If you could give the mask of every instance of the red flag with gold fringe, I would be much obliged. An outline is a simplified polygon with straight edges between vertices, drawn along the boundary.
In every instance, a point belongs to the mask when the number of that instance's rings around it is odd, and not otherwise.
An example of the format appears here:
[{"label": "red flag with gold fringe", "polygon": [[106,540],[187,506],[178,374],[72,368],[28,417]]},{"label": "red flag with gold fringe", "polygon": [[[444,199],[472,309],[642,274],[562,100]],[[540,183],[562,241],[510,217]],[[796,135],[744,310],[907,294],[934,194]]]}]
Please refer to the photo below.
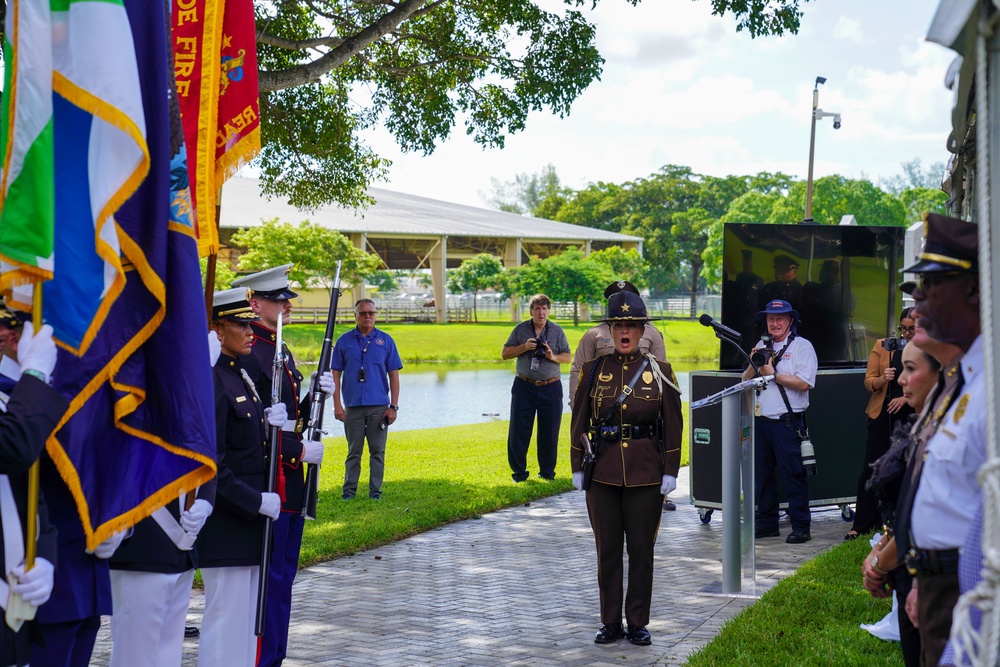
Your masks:
[{"label": "red flag with gold fringe", "polygon": [[259,103],[254,12],[252,0],[173,0],[172,27],[175,74],[188,155],[189,178],[192,204],[196,213],[199,256],[203,257],[218,252],[218,235],[215,210],[218,188],[244,164],[250,161],[260,150]]},{"label": "red flag with gold fringe", "polygon": [[220,57],[221,69],[218,104],[215,164],[215,186],[219,187],[260,151],[259,92],[254,8],[252,0],[227,0],[223,22]]}]

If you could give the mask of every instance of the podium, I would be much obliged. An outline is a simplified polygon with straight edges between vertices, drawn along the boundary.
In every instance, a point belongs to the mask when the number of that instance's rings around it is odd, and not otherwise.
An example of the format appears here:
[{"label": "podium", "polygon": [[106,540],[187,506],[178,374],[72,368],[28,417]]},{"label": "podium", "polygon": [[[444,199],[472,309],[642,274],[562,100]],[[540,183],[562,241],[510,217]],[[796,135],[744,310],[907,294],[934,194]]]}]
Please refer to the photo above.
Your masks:
[{"label": "podium", "polygon": [[743,579],[755,582],[755,574],[754,413],[754,390],[765,388],[774,376],[763,376],[744,381],[690,404],[691,411],[720,403],[722,407],[721,439],[722,457],[722,509],[725,517],[722,529],[722,594],[737,594],[741,592]]}]

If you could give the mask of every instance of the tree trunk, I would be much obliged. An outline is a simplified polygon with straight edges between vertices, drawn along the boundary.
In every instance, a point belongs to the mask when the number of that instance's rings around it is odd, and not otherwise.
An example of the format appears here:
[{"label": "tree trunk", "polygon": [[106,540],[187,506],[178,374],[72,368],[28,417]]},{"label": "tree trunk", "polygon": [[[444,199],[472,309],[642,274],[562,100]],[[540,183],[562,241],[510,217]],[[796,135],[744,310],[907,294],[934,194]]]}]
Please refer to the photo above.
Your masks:
[{"label": "tree trunk", "polygon": [[692,262],[692,268],[690,300],[690,317],[694,320],[697,316],[697,294],[698,276],[702,262]]},{"label": "tree trunk", "polygon": [[578,326],[579,324],[579,318],[578,301],[574,301],[574,326]]},{"label": "tree trunk", "polygon": [[478,324],[477,301],[478,302],[477,296],[478,294],[478,290],[474,290],[473,295],[473,302],[474,322]]}]

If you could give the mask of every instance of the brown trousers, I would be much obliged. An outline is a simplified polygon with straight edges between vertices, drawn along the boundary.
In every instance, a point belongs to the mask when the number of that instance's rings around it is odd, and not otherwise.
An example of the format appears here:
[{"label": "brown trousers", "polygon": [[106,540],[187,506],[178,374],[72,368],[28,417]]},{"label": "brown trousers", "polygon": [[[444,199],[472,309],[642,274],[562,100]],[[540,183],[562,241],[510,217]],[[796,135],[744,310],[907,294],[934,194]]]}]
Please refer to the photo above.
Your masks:
[{"label": "brown trousers", "polygon": [[611,486],[594,481],[586,495],[588,513],[595,536],[598,562],[598,582],[600,593],[602,623],[620,623],[623,604],[623,548],[627,541],[628,555],[628,587],[624,602],[626,623],[645,627],[649,621],[653,576],[654,548],[662,510],[663,497],[656,485],[633,487]]},{"label": "brown trousers", "polygon": [[922,650],[921,663],[922,667],[936,667],[944,650],[950,635],[953,611],[960,595],[957,573],[947,574],[929,575],[922,572],[918,574],[918,610],[919,630]]}]

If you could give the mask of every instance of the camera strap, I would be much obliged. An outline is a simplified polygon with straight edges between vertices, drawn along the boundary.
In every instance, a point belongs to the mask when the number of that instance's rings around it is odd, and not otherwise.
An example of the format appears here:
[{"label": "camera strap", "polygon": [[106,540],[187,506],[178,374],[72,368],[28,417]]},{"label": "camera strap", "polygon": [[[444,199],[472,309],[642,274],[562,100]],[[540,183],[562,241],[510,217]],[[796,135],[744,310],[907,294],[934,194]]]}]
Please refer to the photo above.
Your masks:
[{"label": "camera strap", "polygon": [[[789,424],[793,429],[800,440],[808,439],[808,427],[804,412],[801,414],[804,430],[800,430],[797,424],[791,423],[795,415],[789,401],[785,388],[775,381],[774,383],[777,387],[782,398],[786,406]],[[775,370],[775,375],[777,375],[776,365],[782,359],[785,352],[791,344],[795,337],[793,332],[786,343],[777,354],[775,354],[773,363]]]}]

